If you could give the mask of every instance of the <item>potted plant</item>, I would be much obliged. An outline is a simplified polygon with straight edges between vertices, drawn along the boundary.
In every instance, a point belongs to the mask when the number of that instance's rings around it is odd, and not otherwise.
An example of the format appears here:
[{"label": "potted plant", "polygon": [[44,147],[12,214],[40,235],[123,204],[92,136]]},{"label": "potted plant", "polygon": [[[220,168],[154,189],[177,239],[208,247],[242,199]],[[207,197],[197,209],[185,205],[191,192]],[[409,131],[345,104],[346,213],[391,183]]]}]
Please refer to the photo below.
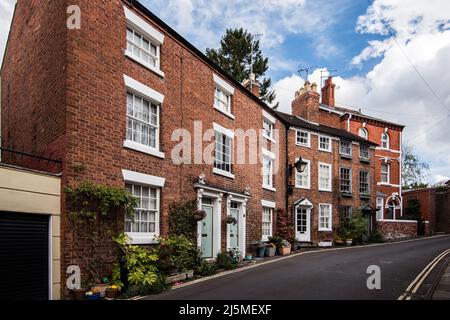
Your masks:
[{"label": "potted plant", "polygon": [[197,209],[199,210],[196,210],[193,216],[195,221],[202,221],[206,216],[206,212],[203,210]]},{"label": "potted plant", "polygon": [[85,297],[89,287],[88,280],[86,279],[82,279],[81,282],[81,288],[75,289],[72,290],[72,293],[74,300],[83,300]]},{"label": "potted plant", "polygon": [[110,285],[106,290],[106,297],[110,299],[116,299],[119,294],[119,286],[115,285]]},{"label": "potted plant", "polygon": [[347,246],[352,246],[353,244],[353,232],[349,230],[347,230],[345,234],[346,234],[346,242]]},{"label": "potted plant", "polygon": [[268,243],[266,246],[265,255],[267,257],[274,257],[276,255],[276,251],[277,249],[276,245],[272,243]]},{"label": "potted plant", "polygon": [[231,216],[227,216],[225,220],[225,221],[227,224],[231,224],[236,225],[237,223],[237,219]]},{"label": "potted plant", "polygon": [[258,241],[257,244],[256,248],[257,250],[257,258],[264,258],[265,256],[266,247],[262,241]]},{"label": "potted plant", "polygon": [[291,245],[288,241],[284,240],[283,239],[280,245],[279,244],[278,250],[281,256],[286,256],[291,254]]},{"label": "potted plant", "polygon": [[95,290],[91,290],[87,292],[86,293],[86,299],[89,300],[99,300],[101,299],[101,295],[100,291]]}]

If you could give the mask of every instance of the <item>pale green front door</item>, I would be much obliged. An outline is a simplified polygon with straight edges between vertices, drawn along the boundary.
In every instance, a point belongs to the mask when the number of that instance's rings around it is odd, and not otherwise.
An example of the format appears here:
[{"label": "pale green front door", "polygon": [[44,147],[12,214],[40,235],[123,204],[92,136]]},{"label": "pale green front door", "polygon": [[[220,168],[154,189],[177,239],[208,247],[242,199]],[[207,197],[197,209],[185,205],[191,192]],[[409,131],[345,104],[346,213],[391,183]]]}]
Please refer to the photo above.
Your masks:
[{"label": "pale green front door", "polygon": [[202,222],[201,244],[202,256],[204,258],[213,258],[213,214],[214,214],[212,205],[208,205],[204,204],[202,207],[206,214],[206,216]]},{"label": "pale green front door", "polygon": [[237,223],[235,224],[231,224],[229,225],[230,249],[238,249],[239,247],[239,207],[238,203],[232,201],[230,211],[230,216],[236,219]]}]

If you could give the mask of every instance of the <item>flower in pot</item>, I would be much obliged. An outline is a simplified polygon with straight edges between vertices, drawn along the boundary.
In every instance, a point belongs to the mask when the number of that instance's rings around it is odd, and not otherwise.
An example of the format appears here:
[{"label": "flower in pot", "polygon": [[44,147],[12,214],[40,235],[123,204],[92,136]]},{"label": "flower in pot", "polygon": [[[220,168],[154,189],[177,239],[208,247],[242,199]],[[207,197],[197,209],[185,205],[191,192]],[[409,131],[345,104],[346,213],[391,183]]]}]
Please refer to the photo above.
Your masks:
[{"label": "flower in pot", "polygon": [[115,285],[110,285],[106,290],[106,297],[110,299],[116,299],[119,293],[119,286]]},{"label": "flower in pot", "polygon": [[101,296],[100,291],[96,290],[91,290],[87,292],[86,293],[86,299],[89,300],[100,300],[101,298]]},{"label": "flower in pot", "polygon": [[352,246],[353,244],[353,233],[351,231],[347,231],[346,234],[346,243],[348,246]]},{"label": "flower in pot", "polygon": [[227,224],[231,224],[236,225],[237,223],[237,219],[231,216],[227,216],[227,219],[226,217],[225,221]]},{"label": "flower in pot", "polygon": [[206,216],[206,212],[203,210],[199,210],[201,209],[197,210],[196,210],[193,216],[195,221],[199,221],[203,220]]}]

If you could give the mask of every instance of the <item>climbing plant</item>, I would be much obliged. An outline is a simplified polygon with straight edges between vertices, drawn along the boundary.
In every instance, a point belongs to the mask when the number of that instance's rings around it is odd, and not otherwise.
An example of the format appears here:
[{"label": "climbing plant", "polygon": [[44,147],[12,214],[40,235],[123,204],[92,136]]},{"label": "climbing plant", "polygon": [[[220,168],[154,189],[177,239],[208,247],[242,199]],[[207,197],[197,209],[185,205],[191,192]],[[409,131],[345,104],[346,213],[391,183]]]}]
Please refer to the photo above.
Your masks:
[{"label": "climbing plant", "polygon": [[176,203],[171,204],[170,209],[169,223],[170,231],[170,236],[184,236],[191,240],[196,240],[196,235],[197,221],[195,221],[194,216],[198,208],[197,201],[190,201],[186,202]]},{"label": "climbing plant", "polygon": [[70,213],[73,218],[82,217],[90,219],[96,219],[98,215],[105,216],[115,213],[123,213],[133,219],[135,209],[138,204],[136,198],[129,192],[126,189],[95,184],[86,180],[77,186],[69,186],[64,189],[70,209]]}]

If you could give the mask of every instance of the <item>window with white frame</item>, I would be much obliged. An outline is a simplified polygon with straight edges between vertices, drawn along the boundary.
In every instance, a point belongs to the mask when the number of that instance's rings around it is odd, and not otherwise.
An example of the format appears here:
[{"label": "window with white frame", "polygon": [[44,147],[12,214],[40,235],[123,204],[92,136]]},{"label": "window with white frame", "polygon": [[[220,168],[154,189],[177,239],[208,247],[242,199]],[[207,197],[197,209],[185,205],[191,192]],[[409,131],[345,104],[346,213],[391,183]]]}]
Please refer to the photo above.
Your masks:
[{"label": "window with white frame", "polygon": [[155,149],[158,149],[159,141],[159,106],[133,93],[128,92],[127,97],[127,140]]},{"label": "window with white frame", "polygon": [[360,144],[360,159],[367,161],[370,160],[370,150],[369,146],[364,144]]},{"label": "window with white frame", "polygon": [[384,198],[378,197],[376,201],[376,207],[377,211],[376,212],[377,220],[382,220],[384,217]]},{"label": "window with white frame", "polygon": [[160,68],[160,50],[159,46],[131,27],[129,25],[127,28],[127,52],[137,59],[148,65],[158,69]]},{"label": "window with white frame", "polygon": [[262,228],[262,240],[267,242],[269,238],[272,237],[273,233],[273,208],[263,207]]},{"label": "window with white frame", "polygon": [[146,236],[150,242],[155,236],[159,236],[158,232],[159,214],[159,198],[160,192],[158,188],[128,183],[126,185],[127,190],[139,201],[136,210],[135,208],[134,220],[129,217],[125,217],[125,232],[129,234],[137,234],[140,236]]},{"label": "window with white frame", "polygon": [[384,149],[388,149],[390,148],[389,143],[390,145],[390,138],[388,134],[387,133],[383,133],[381,137],[381,148]]},{"label": "window with white frame", "polygon": [[352,191],[352,172],[350,168],[340,168],[340,190],[343,194],[344,193],[350,194]]},{"label": "window with white frame", "polygon": [[215,95],[214,104],[215,108],[216,108],[226,113],[231,113],[231,95],[226,92],[221,88],[216,86],[215,89]]},{"label": "window with white frame", "polygon": [[297,129],[296,139],[297,137],[296,141],[297,145],[308,147],[310,147],[310,134],[308,131],[298,130]]},{"label": "window with white frame", "polygon": [[263,158],[263,186],[267,188],[273,188],[273,164],[274,160],[272,158],[265,156]]},{"label": "window with white frame", "polygon": [[266,118],[264,118],[263,121],[263,136],[268,139],[270,140],[273,139],[273,135],[274,125],[271,121]]},{"label": "window with white frame", "polygon": [[213,73],[214,89],[214,101],[213,108],[224,114],[228,117],[234,120],[235,116],[232,113],[232,97],[235,91],[234,87],[217,75]]},{"label": "window with white frame", "polygon": [[359,131],[359,136],[367,140],[368,140],[368,131],[364,128],[360,128]]},{"label": "window with white frame", "polygon": [[222,132],[216,131],[215,134],[215,160],[214,167],[219,170],[228,173],[232,173],[232,138]]},{"label": "window with white frame", "polygon": [[360,195],[365,196],[369,196],[370,194],[370,179],[369,172],[365,171],[360,171],[360,176],[359,174],[360,180]]},{"label": "window with white frame", "polygon": [[307,164],[307,165],[304,171],[305,172],[298,172],[296,169],[296,186],[297,188],[310,189],[311,168],[311,162],[308,160],[302,160],[308,163]]},{"label": "window with white frame", "polygon": [[164,77],[164,72],[160,71],[161,63],[161,46],[164,41],[164,35],[131,10],[125,6],[124,7],[125,15],[127,23],[126,38],[126,46],[125,55],[161,76]]},{"label": "window with white frame", "polygon": [[320,163],[319,164],[319,191],[332,191],[332,167],[330,164]]},{"label": "window with white frame", "polygon": [[331,152],[332,150],[331,138],[326,136],[319,136],[319,150],[322,151]]},{"label": "window with white frame", "polygon": [[389,164],[382,164],[381,167],[381,182],[384,183],[389,184],[390,182],[390,168]]},{"label": "window with white frame", "polygon": [[352,142],[348,140],[341,140],[340,143],[340,154],[344,156],[351,157],[352,155]]},{"label": "window with white frame", "polygon": [[332,231],[332,208],[331,204],[320,204],[319,207],[319,231]]}]

